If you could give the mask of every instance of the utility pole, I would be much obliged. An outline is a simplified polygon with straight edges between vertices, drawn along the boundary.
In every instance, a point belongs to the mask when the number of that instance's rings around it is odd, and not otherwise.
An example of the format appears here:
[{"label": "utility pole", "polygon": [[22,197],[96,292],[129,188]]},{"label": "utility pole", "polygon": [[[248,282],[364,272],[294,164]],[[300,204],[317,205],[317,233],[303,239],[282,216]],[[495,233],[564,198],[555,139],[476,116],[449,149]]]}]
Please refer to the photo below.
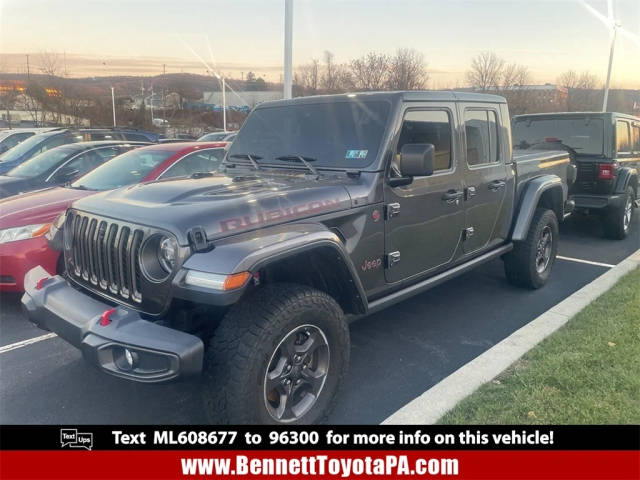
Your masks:
[{"label": "utility pole", "polygon": [[223,108],[223,129],[225,133],[227,131],[226,110],[226,84],[225,79],[226,78],[222,77],[222,88]]},{"label": "utility pole", "polygon": [[612,69],[612,65],[614,54],[615,45],[617,33],[617,30],[620,25],[614,22],[613,26],[613,30],[610,48],[610,53],[609,58],[607,75],[604,93],[604,98],[603,103],[602,112],[606,112],[607,110],[608,97],[610,85],[610,81]]},{"label": "utility pole", "polygon": [[112,105],[113,115],[113,127],[116,127],[116,116],[115,101],[114,88],[115,87],[111,86]]},{"label": "utility pole", "polygon": [[292,40],[293,18],[293,0],[285,0],[285,27],[284,50],[284,98],[289,100],[292,96]]},{"label": "utility pole", "polygon": [[27,75],[29,81],[30,79],[30,73],[29,60],[29,56],[27,53],[26,57]]}]

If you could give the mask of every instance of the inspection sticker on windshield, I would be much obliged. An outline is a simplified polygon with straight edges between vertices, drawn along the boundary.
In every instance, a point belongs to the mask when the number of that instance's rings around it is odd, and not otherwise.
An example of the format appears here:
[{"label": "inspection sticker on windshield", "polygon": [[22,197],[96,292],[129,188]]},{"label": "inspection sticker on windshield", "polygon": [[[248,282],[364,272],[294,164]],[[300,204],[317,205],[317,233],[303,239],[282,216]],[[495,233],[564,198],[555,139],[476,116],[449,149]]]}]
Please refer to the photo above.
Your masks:
[{"label": "inspection sticker on windshield", "polygon": [[347,150],[345,158],[348,159],[362,159],[366,158],[368,151],[369,150]]}]

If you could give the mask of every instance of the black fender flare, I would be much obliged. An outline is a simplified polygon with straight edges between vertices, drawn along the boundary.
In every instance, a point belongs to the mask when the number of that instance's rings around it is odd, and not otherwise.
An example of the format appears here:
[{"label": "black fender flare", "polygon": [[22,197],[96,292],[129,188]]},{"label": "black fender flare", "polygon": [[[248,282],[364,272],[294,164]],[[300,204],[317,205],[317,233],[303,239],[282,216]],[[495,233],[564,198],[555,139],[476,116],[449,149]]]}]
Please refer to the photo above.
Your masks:
[{"label": "black fender flare", "polygon": [[191,269],[210,273],[227,274],[246,272],[254,273],[271,264],[287,257],[321,248],[330,248],[344,267],[344,273],[348,275],[347,281],[350,287],[354,288],[358,313],[366,313],[367,309],[366,295],[356,269],[338,235],[320,223],[293,223],[264,228],[256,232],[249,232],[222,239],[216,242],[213,249],[207,252],[195,253],[184,262],[183,269]]},{"label": "black fender flare", "polygon": [[521,196],[521,200],[517,211],[511,238],[514,241],[521,241],[525,240],[536,209],[544,193],[555,189],[561,193],[561,201],[559,207],[559,213],[557,205],[555,214],[558,215],[558,220],[562,222],[564,211],[564,204],[567,198],[568,188],[559,176],[555,175],[544,175],[532,179],[528,181]]},{"label": "black fender flare", "polygon": [[630,167],[623,167],[618,170],[616,178],[616,182],[614,188],[614,193],[619,194],[625,193],[629,185],[633,186],[637,197],[638,191],[638,172],[636,168]]}]

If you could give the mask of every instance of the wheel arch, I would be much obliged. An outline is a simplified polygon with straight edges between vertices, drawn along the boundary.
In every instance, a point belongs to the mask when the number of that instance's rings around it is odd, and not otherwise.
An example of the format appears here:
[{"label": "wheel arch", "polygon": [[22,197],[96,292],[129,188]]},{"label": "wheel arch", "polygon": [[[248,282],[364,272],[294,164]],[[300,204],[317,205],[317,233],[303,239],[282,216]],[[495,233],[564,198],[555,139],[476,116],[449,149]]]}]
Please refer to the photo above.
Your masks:
[{"label": "wheel arch", "polygon": [[556,214],[558,221],[562,221],[564,214],[564,204],[567,197],[567,186],[562,181],[560,177],[555,175],[544,175],[533,179],[528,182],[522,194],[519,206],[517,211],[511,238],[515,241],[523,241],[527,236],[528,231],[536,209],[540,206],[552,210]]},{"label": "wheel arch", "polygon": [[366,296],[356,270],[340,237],[322,224],[309,224],[297,223],[266,228],[257,232],[249,232],[226,239],[216,244],[211,251],[192,255],[184,264],[185,268],[214,273],[230,274],[247,271],[257,275],[259,282],[279,282],[296,283],[313,287],[330,295],[338,302],[345,313],[360,314],[366,313],[367,307]]}]

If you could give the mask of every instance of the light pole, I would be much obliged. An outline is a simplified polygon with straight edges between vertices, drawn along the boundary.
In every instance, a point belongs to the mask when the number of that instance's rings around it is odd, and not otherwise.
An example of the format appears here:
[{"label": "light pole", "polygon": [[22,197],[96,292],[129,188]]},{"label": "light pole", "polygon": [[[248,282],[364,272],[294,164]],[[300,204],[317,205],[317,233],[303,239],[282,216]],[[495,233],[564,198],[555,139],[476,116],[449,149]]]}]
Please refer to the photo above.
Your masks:
[{"label": "light pole", "polygon": [[607,75],[604,93],[604,98],[603,103],[602,112],[606,112],[607,110],[608,97],[610,85],[610,81],[612,69],[612,65],[614,54],[615,45],[618,27],[622,26],[614,21],[613,26],[613,30],[610,48],[610,53],[609,58]]},{"label": "light pole", "polygon": [[293,18],[293,0],[285,0],[285,27],[284,50],[284,98],[288,99],[292,98],[292,40]]},{"label": "light pole", "polygon": [[223,131],[225,132],[227,131],[226,110],[226,87],[225,78],[216,73],[215,74],[216,78],[218,78],[222,83],[222,90],[223,112]]},{"label": "light pole", "polygon": [[116,118],[115,101],[114,88],[115,87],[111,86],[112,105],[113,117],[113,127],[116,127]]}]

